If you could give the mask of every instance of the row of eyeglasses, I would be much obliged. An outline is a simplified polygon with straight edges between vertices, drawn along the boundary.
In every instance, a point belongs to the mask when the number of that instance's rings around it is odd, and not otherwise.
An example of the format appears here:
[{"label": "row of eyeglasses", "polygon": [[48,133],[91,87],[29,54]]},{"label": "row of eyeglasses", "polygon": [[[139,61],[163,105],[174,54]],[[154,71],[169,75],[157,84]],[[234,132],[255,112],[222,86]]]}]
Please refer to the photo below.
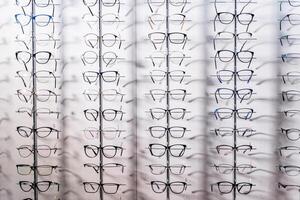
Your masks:
[{"label": "row of eyeglasses", "polygon": [[58,34],[60,19],[56,12],[59,8],[60,4],[51,0],[16,0],[16,4],[18,12],[15,15],[15,21],[20,31],[16,35],[16,42],[19,50],[15,52],[16,61],[21,64],[22,69],[18,70],[15,76],[20,84],[21,89],[17,89],[16,94],[19,100],[19,106],[17,110],[20,125],[16,127],[16,131],[24,140],[25,144],[20,145],[17,149],[19,154],[25,161],[16,165],[17,173],[24,179],[17,183],[26,196],[29,195],[32,197],[23,198],[27,200],[34,199],[52,194],[58,194],[60,187],[58,180],[59,169],[57,157],[60,153],[61,149],[58,143],[61,133],[59,126],[60,113],[59,108],[61,93],[59,69],[60,65],[58,57],[60,45],[59,32]]},{"label": "row of eyeglasses", "polygon": [[[238,139],[243,137],[242,141],[255,135],[256,131],[249,126],[242,128],[243,121],[251,119],[255,112],[253,108],[249,107],[244,107],[243,104],[249,102],[253,98],[254,92],[249,86],[255,75],[254,71],[251,69],[251,65],[255,59],[254,52],[248,47],[255,38],[250,30],[250,25],[254,22],[255,14],[245,11],[255,2],[251,0],[249,1],[219,1],[215,0],[213,4],[216,13],[213,22],[215,34],[212,41],[215,54],[213,58],[213,63],[217,74],[212,76],[219,85],[211,94],[218,106],[212,113],[215,119],[221,123],[216,123],[220,127],[216,127],[211,130],[212,137],[218,137],[225,141],[234,141],[233,145],[223,142],[215,147],[215,150],[223,162],[218,164],[214,159],[212,166],[218,174],[226,175],[224,177],[230,179],[216,182],[211,184],[211,191],[219,193],[220,195],[231,194],[235,194],[246,195],[250,193],[255,185],[251,181],[240,181],[246,178],[256,167],[244,161],[243,157],[250,153],[256,149],[251,143],[245,144]],[[219,107],[219,104],[231,105],[234,107]],[[236,12],[228,12],[227,8],[231,9],[236,7]],[[226,163],[228,156],[231,156],[229,160],[234,164]],[[228,140],[229,136],[233,139]]]},{"label": "row of eyeglasses", "polygon": [[85,26],[88,32],[84,34],[83,39],[86,50],[81,54],[81,59],[83,67],[82,78],[84,85],[84,90],[82,93],[86,101],[85,106],[89,106],[83,110],[82,114],[89,125],[82,131],[85,139],[90,142],[82,147],[87,159],[83,166],[87,172],[91,172],[94,180],[98,175],[98,180],[85,181],[83,184],[84,191],[89,194],[100,194],[100,199],[105,199],[105,195],[111,196],[120,194],[124,185],[121,181],[112,179],[111,177],[119,177],[124,172],[125,166],[119,161],[114,163],[114,159],[122,157],[124,148],[118,144],[119,140],[126,130],[121,129],[123,118],[126,114],[122,109],[122,106],[125,95],[121,90],[120,82],[123,77],[120,70],[122,63],[120,63],[126,59],[122,57],[125,40],[121,36],[122,18],[121,14],[123,2],[117,0],[113,1],[105,0],[82,0],[82,4],[85,11],[82,17]]},{"label": "row of eyeglasses", "polygon": [[278,182],[278,188],[285,191],[284,195],[288,195],[282,198],[290,198],[291,196],[290,190],[296,190],[300,187],[300,183],[296,180],[300,173],[300,164],[294,156],[300,152],[300,147],[298,143],[300,138],[300,128],[295,124],[299,118],[300,110],[296,108],[300,98],[300,92],[297,88],[300,78],[300,71],[296,69],[299,64],[300,56],[298,52],[300,38],[299,29],[296,28],[299,23],[300,15],[298,14],[300,7],[300,1],[296,0],[278,1],[280,12],[280,23],[279,27],[281,35],[279,39],[281,50],[281,58],[280,62],[281,64],[280,75],[282,79],[281,92],[282,102],[281,106],[282,118],[282,122],[280,125],[280,145],[279,149],[280,161],[278,168],[279,173],[283,175]]},{"label": "row of eyeglasses", "polygon": [[147,131],[153,139],[160,142],[150,143],[148,147],[151,156],[158,158],[164,158],[164,164],[162,161],[148,165],[151,172],[156,178],[150,182],[152,192],[159,194],[165,194],[167,199],[171,199],[171,195],[178,195],[186,192],[189,185],[184,175],[188,166],[180,161],[186,154],[189,149],[187,144],[177,142],[184,138],[187,132],[192,131],[185,126],[179,125],[184,123],[190,111],[183,107],[174,105],[179,105],[188,102],[187,98],[190,94],[184,86],[190,76],[184,71],[185,61],[188,57],[186,47],[189,40],[186,31],[186,25],[188,21],[186,13],[186,7],[190,2],[183,0],[151,1],[147,1],[149,14],[147,17],[149,34],[148,35],[148,41],[152,43],[153,52],[147,58],[152,68],[148,76],[148,81],[150,78],[151,87],[150,91],[144,94],[150,98],[155,106],[146,111],[148,115],[152,120],[153,125],[149,126]]}]

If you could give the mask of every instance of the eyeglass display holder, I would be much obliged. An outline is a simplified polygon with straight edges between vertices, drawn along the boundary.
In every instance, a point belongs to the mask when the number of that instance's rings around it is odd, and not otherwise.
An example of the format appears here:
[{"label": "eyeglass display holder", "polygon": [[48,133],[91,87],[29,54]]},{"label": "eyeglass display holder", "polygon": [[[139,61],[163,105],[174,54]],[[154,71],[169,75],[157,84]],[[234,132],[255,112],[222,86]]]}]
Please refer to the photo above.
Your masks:
[{"label": "eyeglass display holder", "polygon": [[[234,65],[234,106],[234,110],[237,110],[237,55],[237,36],[236,38],[237,32],[237,0],[235,0],[234,5],[234,15],[235,13],[234,22]],[[233,137],[234,143],[233,145],[235,150],[233,152],[233,182],[234,186],[233,191],[233,200],[236,200],[236,194],[237,172],[237,154],[236,150],[237,144],[237,136],[236,132],[237,128],[237,112],[234,112]]]},{"label": "eyeglass display holder", "polygon": [[[166,92],[167,90],[166,99],[166,109],[169,110],[170,108],[170,101],[169,97],[170,93],[170,87],[169,74],[170,70],[169,61],[169,51],[170,53],[169,45],[169,41],[167,38],[166,43],[166,49],[167,53],[166,58],[166,69],[167,73],[166,80]],[[168,150],[166,153],[166,164],[167,168],[166,173],[166,182],[168,186],[170,184],[170,153]],[[166,0],[165,5],[166,3],[166,34],[168,37],[169,31],[169,0]],[[170,117],[168,113],[166,116],[167,129],[169,129],[170,125]],[[166,146],[169,147],[170,145],[170,135],[168,134],[166,134]],[[170,200],[170,188],[168,187],[166,189],[166,199],[169,200]]]},{"label": "eyeglass display holder", "polygon": [[[103,187],[101,187],[103,183],[103,169],[101,168],[103,165],[103,153],[101,153],[101,152],[103,145],[103,136],[102,132],[103,128],[103,117],[101,114],[103,110],[103,104],[102,93],[103,87],[102,89],[103,84],[101,76],[99,79],[99,90],[100,92],[99,99],[99,142],[100,149],[99,156],[99,167],[100,165],[99,176],[100,185],[99,192],[99,196],[100,200],[103,200],[104,198],[103,191]],[[102,12],[102,4],[99,0],[98,3],[98,12],[99,16],[98,25],[98,33],[100,38],[102,35],[102,24],[100,18],[101,20]],[[102,54],[102,44],[103,43],[99,42],[99,47],[98,52],[100,57]],[[99,61],[99,74],[101,74],[103,69],[102,68],[102,63],[100,58]]]},{"label": "eyeglass display holder", "polygon": [[[33,130],[32,128],[33,134],[33,167],[34,177],[33,181],[34,189],[33,187],[34,193],[34,200],[38,200],[38,190],[36,186],[38,181],[38,177],[37,168],[38,162],[37,147],[38,143],[37,136],[37,113],[36,115],[37,107],[37,96],[36,98],[37,83],[35,74],[36,72],[36,63],[35,59],[32,59],[32,79],[33,87],[32,91],[33,97],[32,96],[33,101],[32,108],[33,115],[32,113],[33,123]],[[36,45],[35,41],[36,29],[34,21],[32,19],[31,23],[32,27],[31,26],[32,41],[31,39],[32,45],[32,55],[34,55],[36,50]],[[35,5],[34,1],[31,1],[31,8],[32,16],[36,15],[35,14]]]}]

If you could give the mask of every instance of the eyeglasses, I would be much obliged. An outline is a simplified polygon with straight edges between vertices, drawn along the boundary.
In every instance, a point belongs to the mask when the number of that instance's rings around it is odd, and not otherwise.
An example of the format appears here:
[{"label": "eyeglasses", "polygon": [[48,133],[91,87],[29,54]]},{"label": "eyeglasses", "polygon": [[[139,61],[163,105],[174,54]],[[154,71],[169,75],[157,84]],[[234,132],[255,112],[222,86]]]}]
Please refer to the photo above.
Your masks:
[{"label": "eyeglasses", "polygon": [[[58,76],[54,75],[54,73],[50,71],[45,70],[41,70],[36,72],[32,74],[30,72],[26,71],[22,70],[24,71],[18,71],[16,72],[18,76],[22,81],[25,87],[31,87],[32,81],[33,76],[37,82],[40,83],[47,83],[47,85],[50,81],[50,80],[54,81],[54,88],[56,88],[57,84],[57,78],[61,78]],[[29,76],[29,80],[24,79],[27,78],[28,78]]]},{"label": "eyeglasses", "polygon": [[170,109],[156,108],[152,108],[151,107],[150,112],[152,119],[154,119],[158,120],[163,119],[167,115],[171,117],[172,119],[177,120],[184,119],[186,112],[187,112],[185,108],[174,108]]},{"label": "eyeglasses", "polygon": [[236,170],[237,172],[241,174],[250,174],[253,170],[255,167],[249,164],[242,164],[238,165],[235,167],[233,165],[227,164],[222,164],[216,165],[214,164],[213,166],[216,170],[217,171],[222,174],[231,174],[235,168]]},{"label": "eyeglasses", "polygon": [[287,22],[286,21],[290,23],[290,25],[299,25],[300,23],[300,14],[288,14],[284,16],[280,21],[280,30],[282,30],[283,22]]},{"label": "eyeglasses", "polygon": [[283,101],[299,101],[300,99],[300,91],[294,90],[289,90],[287,91],[283,91],[282,93],[282,97]]},{"label": "eyeglasses", "polygon": [[168,127],[158,126],[151,126],[150,128],[149,126],[149,131],[152,137],[157,138],[161,138],[168,134],[172,137],[175,138],[180,138],[184,137],[185,132],[187,131],[185,127],[177,126]]},{"label": "eyeglasses", "polygon": [[300,110],[287,110],[283,111],[283,112],[286,117],[293,117],[298,114],[300,114]]},{"label": "eyeglasses", "polygon": [[166,165],[156,164],[153,164],[149,165],[149,167],[150,169],[152,174],[156,175],[160,175],[164,174],[166,170],[169,170],[172,174],[176,175],[180,175],[184,174],[185,170],[188,166],[184,165],[179,165],[181,164],[176,165],[164,166]]},{"label": "eyeglasses", "polygon": [[114,28],[117,29],[121,22],[125,22],[123,21],[121,21],[118,15],[118,13],[107,13],[100,16],[97,15],[97,13],[93,13],[91,9],[89,9],[89,12],[91,13],[85,13],[82,17],[83,21],[88,25],[91,30],[94,30],[98,28],[99,24],[100,21],[102,25],[106,25]]},{"label": "eyeglasses", "polygon": [[[154,11],[157,12],[160,7],[166,3],[166,0],[147,0],[148,5],[151,12],[153,13]],[[175,7],[179,7],[181,8],[180,12],[184,12],[183,11],[187,3],[187,0],[169,0],[168,3],[173,6]],[[158,7],[155,11],[153,7]]]},{"label": "eyeglasses", "polygon": [[292,7],[299,7],[300,6],[300,2],[296,0],[284,0],[280,1],[280,12],[282,9],[282,5],[283,3],[287,3]]},{"label": "eyeglasses", "polygon": [[[33,54],[29,52],[25,51],[18,51],[15,53],[17,61],[24,64],[30,63],[28,62],[31,60],[32,56],[36,62],[40,64],[44,64],[48,63],[51,57],[52,57],[52,53],[48,51],[39,51]],[[27,69],[26,71],[28,71]]]},{"label": "eyeglasses", "polygon": [[290,72],[289,72],[284,75],[282,75],[282,79],[284,84],[286,84],[288,82],[291,84],[296,84],[300,83],[300,72],[296,71],[292,71]]},{"label": "eyeglasses", "polygon": [[97,165],[92,163],[86,163],[85,162],[84,167],[88,167],[93,169],[96,173],[99,173],[100,171],[100,169],[104,171],[110,170],[110,169],[114,170],[119,168],[122,173],[124,172],[124,170],[125,166],[121,164],[117,163],[107,163],[100,166],[101,165]]},{"label": "eyeglasses", "polygon": [[241,103],[245,100],[249,100],[252,96],[253,92],[253,90],[248,88],[242,89],[234,90],[227,88],[218,88],[215,93],[215,99],[218,104],[219,102],[218,97],[223,100],[227,100],[233,98],[235,94],[235,96],[240,99],[240,103]]},{"label": "eyeglasses", "polygon": [[283,146],[285,147],[280,147],[279,150],[280,156],[285,157],[290,157],[294,155],[300,155],[300,147],[296,146]]},{"label": "eyeglasses", "polygon": [[[119,14],[120,10],[120,0],[100,0],[99,2],[101,2],[103,6],[108,7],[112,7],[117,6],[117,11]],[[92,15],[93,15],[93,13],[91,9],[91,7],[95,6],[98,2],[99,1],[97,0],[83,0],[83,4],[88,7],[89,10]]]},{"label": "eyeglasses", "polygon": [[117,86],[119,83],[120,75],[118,71],[109,71],[99,72],[101,73],[94,71],[87,71],[83,73],[83,80],[88,83],[90,84],[95,83],[97,83],[98,78],[101,76],[104,82],[109,82],[107,83],[116,82]]},{"label": "eyeglasses", "polygon": [[16,164],[18,174],[23,175],[27,175],[31,174],[31,172],[35,170],[37,171],[38,175],[43,176],[50,176],[53,172],[55,170],[59,167],[57,166],[47,165],[43,165],[33,166],[25,164],[18,164],[17,166]]},{"label": "eyeglasses", "polygon": [[254,72],[253,70],[245,69],[244,70],[240,70],[235,72],[236,71],[226,70],[221,70],[217,71],[217,77],[220,83],[226,82],[230,82],[233,78],[236,75],[239,80],[245,82],[249,83],[253,76]]},{"label": "eyeglasses", "polygon": [[94,193],[98,192],[100,187],[101,187],[104,193],[109,194],[116,194],[118,191],[120,186],[124,185],[125,184],[111,183],[100,183],[102,184],[95,182],[83,182],[85,192],[90,193]]},{"label": "eyeglasses", "polygon": [[89,102],[90,101],[96,101],[98,98],[100,94],[102,94],[102,98],[107,101],[115,101],[119,99],[118,97],[120,97],[120,102],[122,102],[125,95],[121,93],[115,89],[110,89],[102,90],[102,92],[97,91],[99,90],[91,89],[86,89],[83,93],[83,94]]},{"label": "eyeglasses", "polygon": [[165,192],[168,187],[172,193],[173,192],[175,194],[179,194],[183,193],[186,189],[187,187],[187,183],[185,182],[176,181],[167,183],[166,182],[158,181],[151,181],[151,186],[152,190],[156,193],[161,193]]},{"label": "eyeglasses", "polygon": [[58,119],[60,114],[61,113],[57,111],[53,111],[48,108],[38,108],[34,113],[32,109],[33,108],[22,107],[20,108],[16,111],[16,112],[20,114],[23,113],[21,114],[26,114],[30,117],[31,117],[35,114],[38,117],[45,115],[47,115],[47,117],[51,115],[51,116],[53,115]]},{"label": "eyeglasses", "polygon": [[27,192],[29,192],[35,188],[37,188],[39,192],[45,192],[49,190],[50,188],[50,186],[55,186],[57,187],[57,191],[59,191],[59,186],[60,184],[55,182],[49,181],[40,181],[35,183],[28,181],[19,181],[19,185],[22,191]]},{"label": "eyeglasses", "polygon": [[36,98],[36,99],[41,102],[45,102],[50,101],[50,98],[53,97],[54,97],[56,103],[59,95],[50,90],[44,89],[37,90],[35,94],[33,91],[26,89],[18,89],[17,91],[17,95],[20,101],[28,103],[32,98],[34,94]]},{"label": "eyeglasses", "polygon": [[[159,28],[162,24],[166,22],[166,16],[161,14],[152,14],[152,15],[148,17],[148,22],[152,30],[153,29],[156,27]],[[180,26],[182,30],[185,21],[186,15],[179,13],[175,13],[177,14],[173,14],[169,16],[168,17],[168,22],[177,26]]]},{"label": "eyeglasses", "polygon": [[252,145],[241,145],[237,146],[225,145],[219,145],[215,147],[217,148],[216,149],[218,153],[218,154],[227,155],[232,152],[234,151],[241,152],[244,154],[248,153],[255,149]]},{"label": "eyeglasses", "polygon": [[[114,121],[117,117],[119,113],[120,118],[118,119],[121,120],[123,119],[124,112],[121,110],[110,109],[106,109],[102,111],[102,117],[107,121]],[[89,121],[97,121],[97,120],[99,116],[99,111],[94,109],[86,109],[85,111],[84,109],[84,114],[85,118]]]},{"label": "eyeglasses", "polygon": [[160,67],[163,65],[167,58],[170,63],[175,65],[177,66],[181,66],[184,60],[184,59],[189,58],[183,52],[179,51],[171,51],[167,53],[159,51],[152,53],[149,57],[151,60],[153,67]]},{"label": "eyeglasses", "polygon": [[254,184],[247,182],[242,182],[234,184],[234,183],[227,181],[221,181],[211,185],[211,190],[213,193],[213,186],[215,186],[216,185],[218,189],[221,194],[227,194],[231,193],[234,188],[236,188],[238,193],[241,194],[249,194],[251,191],[253,186],[255,186]]},{"label": "eyeglasses", "polygon": [[[101,36],[101,44],[105,46],[110,48],[116,45],[117,44],[118,49],[120,49],[123,41],[120,37],[112,33],[106,33]],[[98,46],[99,44],[100,36],[97,35],[93,33],[89,33],[84,36],[84,37],[86,45],[92,48],[94,48]]]},{"label": "eyeglasses", "polygon": [[121,133],[123,130],[118,129],[114,127],[110,127],[104,128],[104,129],[100,131],[99,128],[96,128],[90,127],[88,128],[83,130],[85,138],[88,139],[97,139],[99,138],[99,134],[101,131],[102,136],[103,136],[107,139],[115,139],[119,137],[120,137]]},{"label": "eyeglasses", "polygon": [[253,37],[253,34],[249,32],[244,32],[236,33],[225,31],[221,31],[220,33],[219,31],[213,39],[213,42],[214,50],[216,50],[216,40],[226,41],[227,40],[231,41],[235,38],[237,38],[239,42],[240,41],[244,41],[253,40],[252,35]]},{"label": "eyeglasses", "polygon": [[53,16],[45,14],[41,14],[32,16],[31,15],[23,14],[16,14],[15,16],[16,22],[22,26],[28,26],[31,21],[31,20],[35,22],[37,26],[44,27],[48,25],[49,25],[50,22],[53,21]]},{"label": "eyeglasses", "polygon": [[214,114],[215,118],[221,120],[225,119],[229,119],[233,117],[234,114],[236,114],[238,118],[242,119],[247,120],[251,119],[254,112],[253,109],[249,108],[242,108],[234,110],[235,109],[225,108],[217,108],[214,112]]},{"label": "eyeglasses", "polygon": [[171,80],[177,82],[182,83],[182,82],[185,76],[186,78],[185,71],[181,70],[175,70],[167,72],[162,70],[152,70],[150,73],[150,75],[152,82],[156,84],[156,83],[161,84],[162,82],[166,77],[167,76],[169,76]]},{"label": "eyeglasses", "polygon": [[34,131],[36,135],[41,138],[45,138],[49,136],[51,134],[56,134],[57,139],[59,139],[59,132],[58,130],[51,127],[39,127],[35,129],[25,126],[18,126],[17,128],[17,132],[18,132],[20,136],[25,137],[30,137],[30,136]]},{"label": "eyeglasses", "polygon": [[[37,146],[35,150],[40,157],[46,158],[50,157],[51,153],[56,154],[57,151],[62,149],[60,148],[52,148],[47,145],[37,145]],[[23,158],[27,158],[28,157],[32,154],[34,153],[34,151],[33,146],[29,145],[22,145],[16,149],[18,150],[20,156]]]},{"label": "eyeglasses", "polygon": [[292,128],[287,129],[281,128],[281,132],[286,135],[287,138],[292,141],[295,141],[299,140],[300,136],[300,129]]},{"label": "eyeglasses", "polygon": [[100,150],[104,157],[108,158],[112,158],[116,156],[118,151],[120,152],[120,156],[122,156],[123,151],[123,147],[111,145],[107,145],[100,147],[93,145],[84,145],[84,151],[86,156],[90,158],[94,158],[99,154]]},{"label": "eyeglasses", "polygon": [[25,7],[29,6],[32,1],[33,1],[34,4],[38,7],[46,7],[50,5],[51,4],[53,4],[53,1],[51,0],[16,0],[16,5],[21,7]]},{"label": "eyeglasses", "polygon": [[299,59],[300,61],[300,53],[289,53],[281,55],[282,61],[289,64],[294,65],[298,65],[300,63]]},{"label": "eyeglasses", "polygon": [[280,40],[281,46],[284,46],[284,41],[286,41],[288,45],[292,46],[293,45],[299,45],[300,43],[300,34],[291,34],[287,35],[284,35],[279,38]]},{"label": "eyeglasses", "polygon": [[167,152],[174,157],[182,157],[184,154],[186,149],[186,145],[184,144],[176,144],[168,146],[162,145],[163,144],[154,143],[153,144],[149,144],[149,149],[152,156],[158,157],[162,157]]},{"label": "eyeglasses", "polygon": [[153,44],[154,48],[157,49],[157,45],[159,45],[163,44],[166,40],[167,39],[173,44],[183,44],[182,48],[183,50],[187,41],[187,34],[179,32],[175,32],[167,33],[167,34],[163,32],[153,32],[148,34],[148,37]]},{"label": "eyeglasses", "polygon": [[186,90],[182,89],[175,89],[167,91],[168,90],[156,89],[151,89],[150,92],[151,98],[152,96],[153,101],[157,101],[161,102],[168,94],[170,98],[174,100],[179,100],[184,101],[187,94]]},{"label": "eyeglasses", "polygon": [[239,128],[235,129],[230,127],[219,127],[221,128],[214,129],[214,133],[218,136],[224,137],[227,136],[231,136],[235,133],[234,132],[238,134],[238,136],[245,137],[250,137],[254,135],[255,134],[255,130],[254,130],[250,128]]},{"label": "eyeglasses", "polygon": [[[117,61],[122,59],[124,58],[119,58],[117,54],[115,52],[111,51],[107,51],[101,56],[102,60],[106,65],[106,67],[111,67],[117,63]],[[86,51],[82,54],[81,59],[84,65],[90,65],[96,63],[99,57],[98,53],[97,53],[93,51]]]},{"label": "eyeglasses", "polygon": [[246,50],[242,50],[236,53],[230,50],[219,50],[215,55],[215,60],[214,58],[215,63],[215,67],[217,70],[217,58],[222,62],[227,63],[237,58],[240,62],[247,64],[248,69],[249,68],[252,62],[254,56],[254,52],[252,51]]},{"label": "eyeglasses", "polygon": [[24,44],[25,48],[28,50],[30,50],[32,41],[34,41],[35,42],[37,46],[47,47],[55,49],[57,49],[61,46],[59,45],[60,39],[56,38],[49,34],[45,33],[38,33],[34,36],[25,34],[18,34],[16,37],[16,42],[20,42]]},{"label": "eyeglasses", "polygon": [[288,175],[289,176],[296,176],[300,174],[300,167],[298,166],[288,165],[282,166],[284,165],[280,165],[279,168],[280,171]]},{"label": "eyeglasses", "polygon": [[288,190],[288,191],[293,189],[299,191],[300,187],[300,185],[288,184],[284,184],[279,182],[278,184],[278,188],[283,188]]},{"label": "eyeglasses", "polygon": [[214,31],[216,31],[216,22],[218,21],[222,24],[223,24],[227,25],[232,23],[234,20],[235,19],[242,25],[243,25],[247,26],[246,31],[248,31],[249,26],[253,21],[255,15],[252,13],[242,13],[236,14],[229,12],[218,12],[214,20]]}]

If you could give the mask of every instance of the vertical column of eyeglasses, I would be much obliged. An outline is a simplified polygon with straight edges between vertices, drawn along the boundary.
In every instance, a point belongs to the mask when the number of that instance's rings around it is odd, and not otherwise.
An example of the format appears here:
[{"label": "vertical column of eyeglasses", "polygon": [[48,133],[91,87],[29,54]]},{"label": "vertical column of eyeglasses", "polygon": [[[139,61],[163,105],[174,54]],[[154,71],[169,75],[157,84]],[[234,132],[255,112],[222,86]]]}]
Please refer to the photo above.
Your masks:
[{"label": "vertical column of eyeglasses", "polygon": [[[6,89],[10,86],[12,81],[10,77],[10,73],[13,66],[10,62],[5,62],[10,59],[10,55],[8,53],[0,55],[0,68],[1,72],[0,79],[0,88],[1,92],[0,99],[0,137],[0,193],[0,199],[13,199],[14,194],[12,190],[15,186],[15,183],[12,179],[13,175],[10,171],[10,164],[15,161],[11,156],[14,149],[10,148],[13,144],[12,136],[11,136],[14,132],[12,129],[13,125],[11,122],[11,115],[10,111],[11,107],[11,101],[9,98],[9,94],[12,92]],[[11,2],[4,1],[0,3],[0,11],[1,15],[0,30],[1,34],[0,41],[0,51],[2,52],[6,50],[11,46],[10,36],[5,30],[10,30],[13,24],[7,21],[7,19],[10,19],[11,12],[7,12],[12,6]]]},{"label": "vertical column of eyeglasses", "polygon": [[300,150],[299,141],[300,131],[300,127],[297,127],[300,111],[298,110],[300,97],[300,90],[298,90],[300,77],[300,72],[298,69],[300,58],[299,50],[300,40],[300,31],[299,27],[300,23],[300,15],[298,14],[300,10],[300,1],[296,0],[279,0],[280,19],[279,26],[281,37],[279,38],[281,47],[281,75],[282,85],[281,90],[282,104],[282,113],[284,117],[281,126],[281,130],[278,130],[282,139],[280,143],[279,152],[280,158],[278,168],[279,173],[284,175],[277,184],[278,190],[285,191],[289,198],[294,195],[289,191],[298,190],[300,186],[298,179],[299,175],[300,164],[293,155],[299,154]]},{"label": "vertical column of eyeglasses", "polygon": [[[165,144],[155,143],[149,144],[150,154],[155,157],[161,157],[166,156],[166,164],[159,163],[149,165],[152,174],[157,175],[166,175],[165,181],[161,181],[155,180],[150,183],[152,190],[156,193],[166,193],[166,199],[172,199],[171,194],[176,195],[182,194],[187,188],[188,184],[183,177],[184,181],[172,180],[172,175],[183,175],[185,170],[188,166],[181,164],[175,164],[171,161],[174,157],[179,158],[184,155],[187,148],[187,144],[178,143],[172,144],[172,138],[180,140],[185,134],[188,131],[186,127],[178,125],[180,121],[184,121],[187,111],[184,107],[172,107],[171,102],[177,102],[179,101],[186,102],[187,90],[180,88],[172,89],[172,83],[175,82],[181,86],[183,85],[185,77],[188,76],[185,71],[181,69],[183,61],[186,56],[184,51],[188,39],[187,35],[184,31],[186,21],[185,8],[189,2],[185,0],[167,0],[155,1],[149,0],[148,4],[150,11],[148,18],[149,27],[151,32],[148,34],[148,38],[153,45],[154,50],[148,58],[151,59],[153,70],[150,71],[150,79],[155,86],[162,85],[166,89],[155,88],[151,89],[146,95],[150,95],[152,99],[155,103],[163,103],[157,107],[150,108],[150,113],[152,120],[158,120],[162,123],[165,118],[165,126],[151,125],[147,130],[154,139],[161,139],[165,138]],[[177,126],[172,126],[173,120],[176,120]],[[160,69],[164,67],[165,71]]]},{"label": "vertical column of eyeglasses", "polygon": [[[216,146],[217,153],[224,156],[233,153],[233,164],[221,163],[212,165],[219,174],[232,174],[233,181],[221,181],[211,184],[211,191],[217,190],[221,194],[233,193],[233,199],[237,199],[237,193],[242,194],[249,194],[254,186],[251,182],[239,182],[237,174],[249,173],[255,167],[250,164],[242,163],[238,165],[238,152],[245,154],[255,149],[252,145],[244,144],[238,145],[238,136],[247,137],[254,135],[255,131],[250,127],[239,127],[238,120],[247,120],[251,119],[254,112],[253,108],[240,108],[239,104],[251,99],[254,90],[250,88],[247,85],[251,80],[254,75],[254,71],[250,69],[254,54],[247,46],[250,41],[254,39],[253,34],[249,31],[249,27],[254,18],[254,14],[245,11],[250,4],[255,3],[254,1],[218,1],[216,0],[213,2],[216,13],[215,19],[213,20],[214,26],[214,31],[217,32],[213,40],[213,45],[216,52],[214,58],[214,63],[217,74],[212,76],[216,77],[219,84],[231,84],[232,88],[220,86],[213,94],[217,104],[227,101],[232,102],[233,108],[224,107],[218,108],[214,111],[215,120],[221,120],[232,119],[233,125],[229,127],[224,126],[216,128],[211,132],[220,137],[228,136],[232,136],[233,145],[221,144]],[[234,12],[220,11],[228,5]],[[238,88],[246,83],[246,88]],[[222,45],[222,49],[218,49],[219,46]],[[221,44],[225,41],[225,46]],[[232,66],[233,69],[227,69]],[[226,31],[230,29],[233,31]],[[230,50],[228,46],[232,47]]]},{"label": "vertical column of eyeglasses", "polygon": [[[16,77],[20,82],[24,89],[18,89],[16,95],[21,102],[25,104],[18,108],[17,112],[24,121],[28,119],[32,121],[32,126],[25,125],[17,126],[16,130],[18,134],[24,138],[28,138],[32,137],[33,143],[32,145],[25,144],[18,147],[17,149],[21,157],[26,158],[33,156],[33,164],[27,164],[21,163],[16,165],[18,174],[25,177],[29,177],[33,173],[33,181],[19,181],[19,185],[22,191],[27,192],[34,190],[33,199],[43,198],[45,196],[59,191],[60,183],[48,179],[58,167],[57,164],[49,164],[50,159],[37,159],[42,157],[47,158],[61,149],[57,147],[50,147],[53,140],[56,144],[59,138],[60,132],[55,126],[59,121],[59,113],[58,109],[60,96],[59,91],[60,78],[58,74],[59,60],[54,56],[59,46],[55,46],[60,42],[58,38],[59,32],[58,28],[59,18],[55,12],[59,3],[52,0],[44,0],[40,1],[34,0],[16,0],[16,5],[19,11],[15,16],[16,23],[20,28],[20,32],[16,36],[16,41],[22,50],[16,51],[15,55],[18,62],[23,65],[23,69],[16,72]],[[48,180],[39,181],[39,176],[46,176]],[[53,126],[48,123],[53,121]]]},{"label": "vertical column of eyeglasses", "polygon": [[[83,111],[86,120],[96,124],[97,127],[89,127],[83,130],[86,139],[90,139],[94,140],[95,144],[84,145],[84,149],[85,155],[89,158],[99,158],[98,164],[92,163],[84,163],[84,167],[88,170],[93,169],[99,176],[99,181],[93,181],[83,182],[83,186],[86,193],[99,193],[99,199],[105,199],[105,195],[112,196],[120,193],[120,188],[124,185],[116,180],[111,181],[110,177],[114,174],[119,178],[124,171],[125,166],[119,162],[106,162],[106,159],[111,160],[118,156],[122,156],[124,148],[120,145],[116,145],[120,136],[126,132],[120,126],[125,113],[122,109],[123,99],[125,95],[121,92],[120,79],[125,76],[121,75],[120,61],[124,60],[122,53],[124,39],[121,38],[120,32],[123,21],[120,15],[120,11],[125,3],[118,0],[114,1],[104,0],[83,0],[83,5],[88,12],[83,15],[83,19],[89,28],[89,32],[83,36],[87,49],[82,55],[82,61],[84,66],[83,81],[90,86],[82,92],[86,100],[91,103],[94,102],[97,108],[88,108]],[[110,140],[114,143],[106,144],[106,140]],[[120,107],[111,107],[111,105],[118,105]],[[105,180],[105,173],[109,175]],[[105,104],[110,105],[107,109]],[[95,69],[94,71],[89,69]]]}]

